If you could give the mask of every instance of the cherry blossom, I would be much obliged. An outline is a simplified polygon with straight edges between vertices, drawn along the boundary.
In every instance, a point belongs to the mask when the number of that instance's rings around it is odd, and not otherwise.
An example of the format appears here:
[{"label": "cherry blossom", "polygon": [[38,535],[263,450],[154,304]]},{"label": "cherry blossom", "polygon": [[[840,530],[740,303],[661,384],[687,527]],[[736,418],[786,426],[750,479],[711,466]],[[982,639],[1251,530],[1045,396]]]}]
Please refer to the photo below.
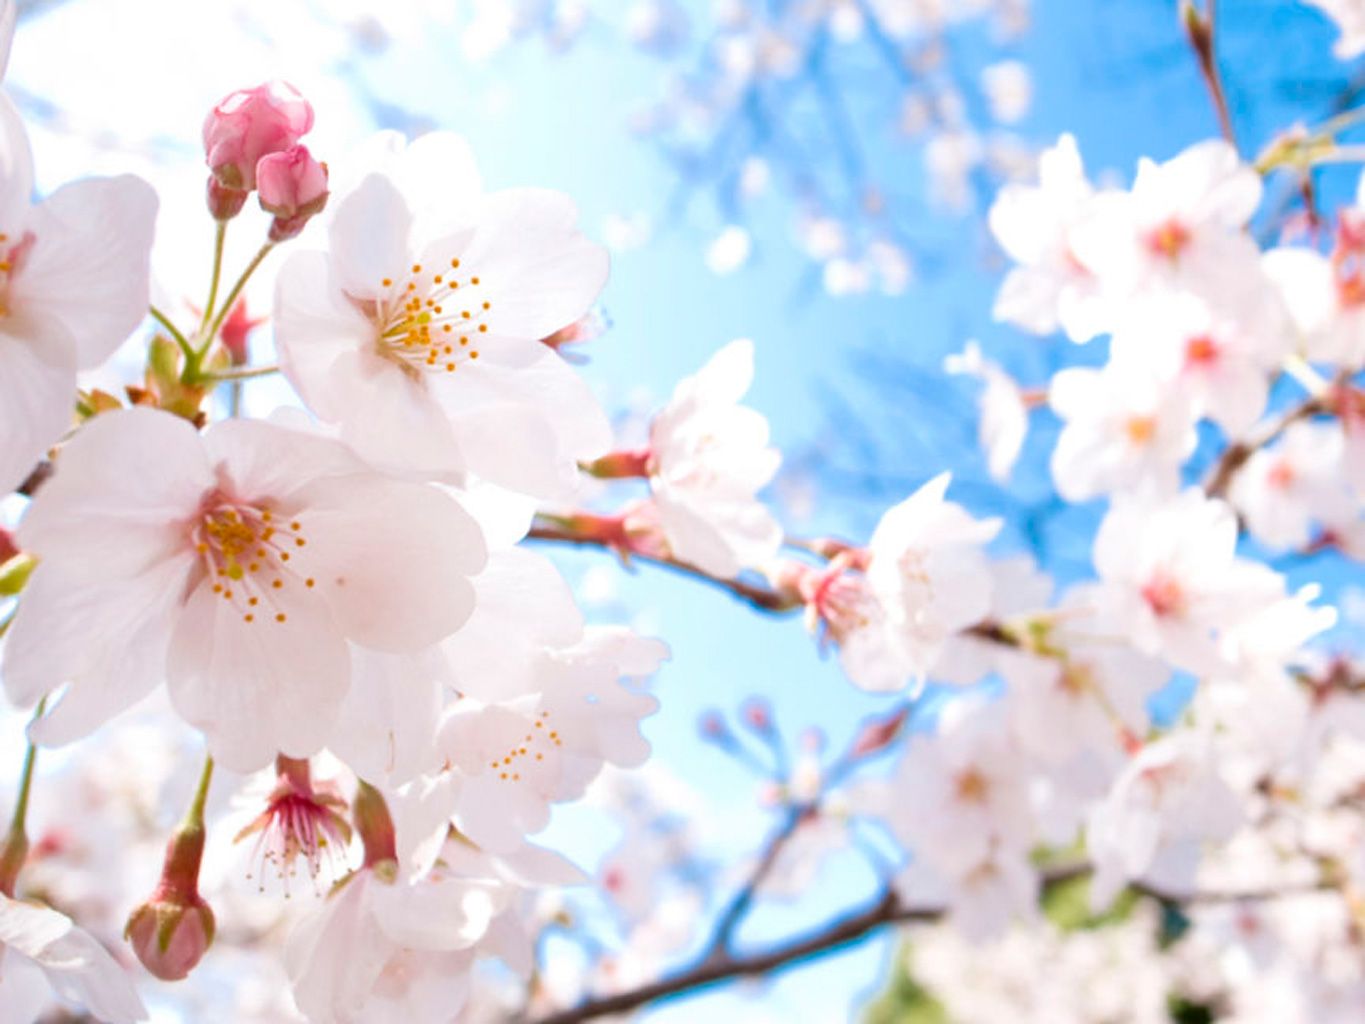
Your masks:
[{"label": "cherry blossom", "polygon": [[1278,575],[1265,565],[1236,557],[1237,521],[1229,505],[1191,489],[1169,499],[1131,499],[1115,503],[1101,525],[1095,541],[1094,562],[1102,583],[1095,598],[1108,628],[1128,637],[1141,652],[1168,658],[1175,664],[1194,672],[1212,671],[1220,665],[1217,638],[1219,631],[1235,626],[1281,596],[1284,587]]},{"label": "cherry blossom", "polygon": [[102,365],[146,316],[150,275],[150,252],[157,207],[156,194],[137,177],[91,178],[67,184],[34,206],[32,157],[23,125],[8,95],[0,96],[0,313],[0,494],[17,488],[44,453],[73,423],[77,372]]},{"label": "cherry blossom", "polygon": [[93,936],[81,929],[62,913],[0,894],[0,987],[0,998],[22,1016],[26,1003],[35,996],[33,1012],[43,1009],[47,993],[31,987],[33,969],[60,998],[112,1024],[126,1024],[147,1019],[146,1010],[125,971]]},{"label": "cherry blossom", "polygon": [[1059,494],[1073,502],[1107,493],[1145,491],[1168,493],[1177,488],[1181,464],[1193,451],[1197,440],[1192,403],[1185,393],[1149,373],[1136,372],[1114,361],[1103,369],[1073,368],[1056,373],[1049,388],[1049,403],[1066,424],[1052,455],[1052,475]]},{"label": "cherry blossom", "polygon": [[132,410],[98,417],[65,447],[56,476],[35,500],[19,531],[24,547],[42,557],[12,628],[5,654],[5,684],[12,699],[27,705],[69,682],[64,698],[33,731],[46,744],[77,739],[147,694],[164,678],[178,714],[206,733],[216,758],[243,770],[262,766],[278,752],[301,758],[325,745],[350,680],[350,643],[398,652],[419,650],[456,630],[470,613],[473,595],[467,579],[483,565],[484,547],[477,526],[454,500],[434,489],[374,475],[336,442],[260,422],[232,421],[216,425],[200,439],[189,425],[163,412]]},{"label": "cherry blossom", "polygon": [[485,480],[540,497],[563,493],[574,486],[577,462],[601,455],[611,443],[605,417],[583,382],[542,339],[583,317],[596,298],[608,272],[605,252],[577,231],[575,209],[566,196],[544,190],[522,189],[483,194],[472,156],[460,138],[436,132],[405,146],[387,136],[367,155],[374,168],[335,202],[327,252],[295,253],[280,271],[274,312],[282,369],[315,415],[340,427],[340,436],[365,458],[388,467],[446,478],[472,472]]},{"label": "cherry blossom", "polygon": [[655,417],[651,426],[647,465],[650,487],[667,544],[675,556],[717,576],[735,576],[741,568],[761,566],[776,553],[782,538],[781,527],[756,495],[776,474],[781,455],[768,445],[768,425],[760,413],[739,404],[753,377],[753,345],[745,339],[722,348],[697,374],[680,382],[669,404]]},{"label": "cherry blossom", "polygon": [[1101,280],[1075,252],[1073,233],[1089,211],[1095,192],[1086,177],[1075,138],[1065,134],[1039,157],[1037,186],[1011,185],[1001,189],[990,211],[990,227],[1003,249],[1019,266],[1009,271],[995,302],[994,315],[1040,335],[1062,328],[1073,341],[1084,342],[1108,329],[1112,321],[1101,294]]},{"label": "cherry blossom", "polygon": [[1101,279],[1106,298],[1122,307],[1132,299],[1144,299],[1174,286],[1202,293],[1224,293],[1255,272],[1260,253],[1244,228],[1261,199],[1261,180],[1254,170],[1240,161],[1234,149],[1222,140],[1210,140],[1193,145],[1164,164],[1142,159],[1131,190],[1098,196],[1072,235],[1078,258]]}]

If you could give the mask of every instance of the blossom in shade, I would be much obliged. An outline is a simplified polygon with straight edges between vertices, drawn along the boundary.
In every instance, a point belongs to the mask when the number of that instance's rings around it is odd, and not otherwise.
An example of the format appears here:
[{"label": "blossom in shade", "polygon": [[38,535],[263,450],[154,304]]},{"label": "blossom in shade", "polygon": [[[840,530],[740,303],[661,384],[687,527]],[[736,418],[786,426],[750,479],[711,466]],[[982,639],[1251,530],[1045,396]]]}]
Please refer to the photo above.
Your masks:
[{"label": "blossom in shade", "polygon": [[24,1015],[25,1004],[31,998],[33,1016],[48,1008],[50,992],[108,1024],[130,1024],[147,1019],[145,1009],[129,977],[99,941],[62,914],[0,893],[0,1004],[9,1020],[34,1019]]},{"label": "blossom in shade", "polygon": [[352,644],[397,653],[420,651],[456,630],[469,615],[474,598],[468,580],[483,564],[485,553],[479,528],[452,497],[432,487],[379,476],[337,442],[260,421],[226,420],[200,436],[188,423],[164,412],[137,409],[97,416],[65,447],[56,475],[37,496],[19,529],[21,544],[40,558],[7,639],[3,681],[12,700],[28,705],[68,683],[64,697],[33,730],[38,741],[55,745],[81,737],[167,680],[172,704],[183,718],[206,733],[213,756],[232,769],[263,767],[278,753],[305,758],[325,745],[350,683]]}]

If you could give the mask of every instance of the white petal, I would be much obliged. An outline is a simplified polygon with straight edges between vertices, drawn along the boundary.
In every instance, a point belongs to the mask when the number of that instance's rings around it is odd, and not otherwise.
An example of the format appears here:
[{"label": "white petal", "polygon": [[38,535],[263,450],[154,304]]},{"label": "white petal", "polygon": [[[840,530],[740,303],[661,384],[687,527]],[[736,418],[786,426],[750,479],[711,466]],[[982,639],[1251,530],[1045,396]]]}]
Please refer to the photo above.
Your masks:
[{"label": "white petal", "polygon": [[64,186],[32,211],[25,226],[36,237],[31,250],[15,276],[10,300],[18,316],[29,325],[55,320],[75,339],[80,367],[93,368],[107,359],[147,315],[150,283],[150,257],[158,200],[149,184],[132,175],[113,178],[81,180]]},{"label": "white petal", "polygon": [[[0,496],[8,494],[22,483],[51,445],[58,441],[72,421],[76,384],[74,344],[67,340],[56,345],[33,346],[0,330]],[[0,327],[9,327],[0,320]]]},{"label": "white petal", "polygon": [[449,494],[431,486],[366,475],[317,481],[299,494],[306,507],[296,514],[309,545],[309,565],[317,577],[317,590],[329,605],[346,637],[364,646],[395,652],[415,652],[450,635],[466,621],[473,608],[473,589],[467,579],[484,566],[487,552],[476,523]]},{"label": "white petal", "polygon": [[[281,589],[246,622],[238,604],[213,593],[206,581],[192,594],[173,632],[166,671],[172,705],[185,720],[206,734],[211,754],[227,768],[244,772],[263,768],[278,753],[297,758],[313,756],[326,743],[349,685],[350,655],[344,639],[322,599],[294,584]],[[285,622],[275,621],[277,613],[285,615]]]}]

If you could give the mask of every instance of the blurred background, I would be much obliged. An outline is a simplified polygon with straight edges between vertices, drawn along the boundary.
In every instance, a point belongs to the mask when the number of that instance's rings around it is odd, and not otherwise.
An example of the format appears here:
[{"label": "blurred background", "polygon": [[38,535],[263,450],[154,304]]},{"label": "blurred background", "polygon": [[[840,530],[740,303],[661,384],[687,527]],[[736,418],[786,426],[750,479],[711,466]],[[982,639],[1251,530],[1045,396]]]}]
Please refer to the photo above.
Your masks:
[{"label": "blurred background", "polygon": [[[999,184],[1032,175],[1036,151],[1074,132],[1093,177],[1128,181],[1140,155],[1163,160],[1218,129],[1172,0],[386,0],[215,0],[36,0],[22,3],[6,84],[29,122],[42,189],[87,173],[129,170],[149,176],[165,195],[156,259],[159,287],[175,301],[202,293],[213,230],[203,210],[200,123],[212,104],[231,90],[277,76],[299,87],[318,111],[310,149],[341,169],[347,151],[375,129],[459,131],[472,141],[489,188],[531,184],[565,190],[579,203],[585,230],[612,249],[614,270],[600,306],[608,331],[576,349],[586,375],[629,437],[681,378],[733,337],[755,339],[758,371],[749,402],[768,416],[787,463],[771,494],[789,533],[865,538],[882,510],[946,467],[954,471],[953,497],[978,514],[1008,517],[1000,551],[1028,551],[1061,580],[1083,571],[1098,506],[1062,509],[1046,474],[1056,424],[1040,412],[1008,486],[992,481],[976,442],[976,381],[944,374],[942,361],[972,338],[1027,386],[1041,385],[1059,364],[1100,361],[1101,352],[1029,337],[991,322],[991,306],[1004,264],[984,220]],[[654,684],[663,709],[647,726],[656,757],[641,775],[680,820],[678,939],[659,938],[665,962],[684,961],[774,824],[775,783],[702,739],[698,722],[714,709],[729,717],[750,697],[768,701],[790,752],[842,751],[862,718],[891,704],[853,689],[794,618],[766,619],[719,593],[646,567],[631,573],[602,553],[553,552],[594,620],[627,621],[670,642],[674,657]],[[1253,154],[1293,122],[1315,123],[1355,103],[1365,71],[1331,56],[1335,30],[1317,9],[1295,0],[1241,0],[1220,6],[1218,52],[1242,149]],[[648,1011],[649,1022],[803,1021],[912,1020],[885,990],[894,938],[885,935],[767,982],[735,984]],[[795,898],[761,906],[740,935],[752,944],[814,924],[876,889],[877,840],[835,831],[790,887]],[[601,806],[566,810],[543,839],[592,868],[621,837]],[[584,895],[577,910],[604,949],[621,939],[607,909]],[[546,974],[579,972],[594,950],[551,939]],[[1319,187],[1337,197],[1355,188],[1355,168],[1323,170]],[[264,415],[288,393],[253,382],[247,409]],[[268,309],[268,277],[249,292],[252,313]],[[1294,198],[1272,182],[1267,210],[1287,209]],[[270,360],[269,330],[254,336],[260,361]],[[1309,577],[1323,566],[1278,566]],[[1342,594],[1348,612],[1365,598]]]}]

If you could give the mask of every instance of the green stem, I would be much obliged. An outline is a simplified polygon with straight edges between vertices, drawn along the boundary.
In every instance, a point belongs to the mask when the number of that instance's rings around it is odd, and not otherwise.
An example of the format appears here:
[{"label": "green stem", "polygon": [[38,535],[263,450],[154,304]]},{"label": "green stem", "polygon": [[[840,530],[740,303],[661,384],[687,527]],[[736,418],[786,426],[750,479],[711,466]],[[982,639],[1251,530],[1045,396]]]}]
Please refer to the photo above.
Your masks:
[{"label": "green stem", "polygon": [[203,829],[203,817],[214,769],[214,762],[212,756],[206,754],[202,772],[194,798],[186,814],[182,827]]},{"label": "green stem", "polygon": [[[10,826],[10,834],[24,834],[26,818],[36,759],[36,747],[31,741],[28,745],[21,775],[18,796]],[[30,724],[39,720],[45,711],[46,697],[39,702]]]},{"label": "green stem", "polygon": [[199,351],[200,358],[207,353],[208,349],[218,334],[223,322],[229,314],[246,283],[277,243],[268,240],[256,253],[233,285],[206,334],[202,335],[202,346]]},{"label": "green stem", "polygon": [[214,253],[209,294],[205,306],[199,329],[201,335],[213,316],[221,275],[222,262],[227,224],[227,220],[218,220],[216,225]]},{"label": "green stem", "polygon": [[193,349],[184,335],[167,316],[164,312],[152,304],[149,308],[150,315],[165,328],[178,345],[188,359],[192,354]]},{"label": "green stem", "polygon": [[199,379],[206,383],[238,382],[268,376],[279,372],[279,366],[272,364],[266,366],[233,368],[201,375]]}]

